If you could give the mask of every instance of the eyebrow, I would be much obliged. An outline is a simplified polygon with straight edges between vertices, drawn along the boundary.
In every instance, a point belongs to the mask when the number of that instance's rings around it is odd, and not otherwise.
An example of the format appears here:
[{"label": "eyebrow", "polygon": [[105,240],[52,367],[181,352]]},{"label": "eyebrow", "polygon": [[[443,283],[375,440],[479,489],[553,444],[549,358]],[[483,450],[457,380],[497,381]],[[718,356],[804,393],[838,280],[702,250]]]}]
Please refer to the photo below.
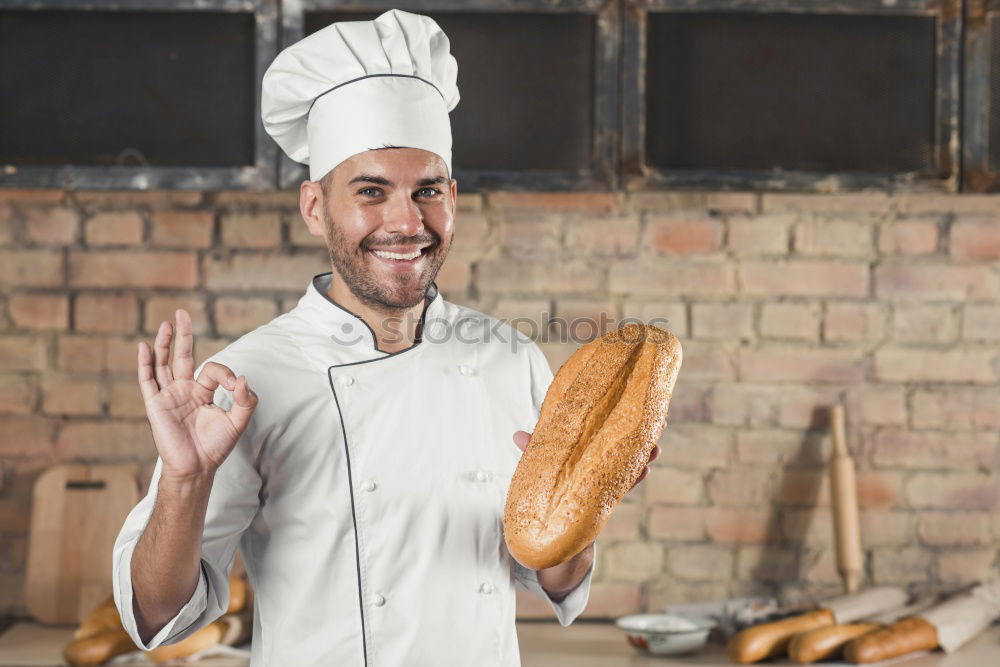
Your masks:
[{"label": "eyebrow", "polygon": [[[395,184],[383,177],[369,174],[362,174],[355,177],[348,182],[348,186],[358,183],[369,183],[391,187],[395,187]],[[426,186],[438,184],[444,184],[448,183],[448,179],[443,176],[435,176],[437,177],[423,179],[417,182],[417,186]]]}]

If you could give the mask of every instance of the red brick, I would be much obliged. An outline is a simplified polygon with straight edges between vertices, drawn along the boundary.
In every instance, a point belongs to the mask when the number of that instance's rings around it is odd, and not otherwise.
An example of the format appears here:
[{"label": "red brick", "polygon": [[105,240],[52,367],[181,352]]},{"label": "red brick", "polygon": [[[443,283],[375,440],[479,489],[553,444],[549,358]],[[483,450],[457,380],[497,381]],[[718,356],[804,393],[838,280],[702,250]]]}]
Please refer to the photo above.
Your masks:
[{"label": "red brick", "polygon": [[733,435],[730,430],[704,425],[680,422],[676,424],[668,424],[659,441],[662,453],[656,464],[672,465],[682,467],[723,467],[728,464],[732,447]]},{"label": "red brick", "polygon": [[828,427],[828,406],[842,400],[842,389],[835,385],[827,387],[786,385],[775,388],[775,404],[778,416],[777,421],[778,425],[785,427],[809,429],[823,429]]},{"label": "red brick", "polygon": [[[106,371],[113,373],[125,373],[135,377],[137,366],[137,349],[138,339],[130,338],[111,337],[106,339]],[[197,352],[199,343],[204,339],[195,340],[195,351]],[[152,342],[146,339],[147,343]]]},{"label": "red brick", "polygon": [[602,556],[597,559],[596,566],[605,580],[640,582],[657,577],[663,569],[663,547],[659,543],[635,541],[613,543],[604,546]]},{"label": "red brick", "polygon": [[896,206],[901,214],[905,215],[931,213],[993,214],[997,211],[1000,200],[997,195],[964,193],[958,194],[934,193],[908,193],[895,196]]},{"label": "red brick", "polygon": [[768,529],[769,511],[760,510],[725,508],[712,508],[707,517],[706,528],[710,539],[714,542],[720,544],[761,544],[766,542],[768,538]]},{"label": "red brick", "polygon": [[759,196],[754,192],[743,192],[733,191],[715,192],[699,190],[672,190],[666,191],[633,192],[628,194],[628,202],[632,210],[675,211],[751,212],[757,210]]},{"label": "red brick", "polygon": [[670,419],[677,423],[703,423],[709,421],[708,399],[711,387],[709,384],[702,384],[685,382],[675,388],[670,405]]},{"label": "red brick", "polygon": [[918,525],[918,534],[923,544],[930,546],[966,546],[991,543],[990,530],[990,515],[985,512],[923,512],[919,514]]},{"label": "red brick", "polygon": [[0,371],[40,370],[46,368],[47,354],[47,347],[44,339],[31,336],[20,336],[6,335],[0,337]]},{"label": "red brick", "polygon": [[847,411],[849,418],[858,420],[861,424],[870,425],[901,425],[906,423],[907,419],[906,404],[904,392],[901,388],[870,385],[862,385],[851,389],[848,394],[847,405]]},{"label": "red brick", "polygon": [[259,213],[227,214],[222,217],[221,224],[222,244],[227,247],[268,249],[280,246],[282,234],[281,229],[282,225],[281,216],[277,213]]},{"label": "red brick", "polygon": [[25,375],[0,375],[0,413],[25,415],[33,412],[37,399],[38,391],[33,381]]},{"label": "red brick", "polygon": [[732,550],[728,547],[712,545],[686,545],[672,547],[668,550],[667,557],[668,568],[671,574],[681,579],[691,581],[716,581],[722,578],[728,579],[731,575],[733,569],[734,557]]},{"label": "red brick", "polygon": [[645,495],[645,501],[650,504],[659,503],[690,505],[701,502],[704,484],[701,472],[682,470],[662,465],[658,461],[650,467],[650,472],[643,484]]},{"label": "red brick", "polygon": [[[710,295],[717,296],[732,295],[735,290],[735,279],[733,265],[723,261],[664,259],[640,262],[628,261],[618,261],[611,264],[609,281],[611,293],[627,293],[660,297],[667,295],[674,297],[681,295]],[[588,274],[600,278],[595,270],[590,268]],[[603,281],[598,280],[598,285],[603,285]]]},{"label": "red brick", "polygon": [[6,456],[44,456],[47,452],[51,452],[55,427],[55,422],[49,419],[35,416],[0,416],[0,454]]},{"label": "red brick", "polygon": [[76,297],[74,308],[74,322],[76,331],[87,333],[133,333],[138,329],[139,311],[136,297],[132,295],[97,293],[83,293]]},{"label": "red brick", "polygon": [[0,287],[60,287],[64,284],[63,252],[44,250],[0,250]]},{"label": "red brick", "polygon": [[809,341],[818,342],[819,338],[822,315],[820,303],[783,303],[765,303],[761,309],[761,333],[764,338]]},{"label": "red brick", "polygon": [[886,429],[878,432],[875,437],[872,452],[872,461],[876,466],[887,467],[943,469],[989,469],[1000,453],[996,434],[990,432],[976,433],[909,431],[894,429]]},{"label": "red brick", "polygon": [[904,545],[913,543],[913,513],[906,511],[879,509],[863,509],[860,513],[860,519],[862,543],[868,546]]},{"label": "red brick", "polygon": [[142,418],[146,416],[145,408],[136,379],[114,381],[109,388],[109,412],[112,417],[119,418]]},{"label": "red brick", "polygon": [[1000,258],[1000,221],[992,218],[984,219],[970,219],[954,221],[950,230],[949,248],[952,259],[960,261],[975,261],[994,260]]},{"label": "red brick", "polygon": [[776,487],[776,499],[783,504],[794,506],[829,506],[830,493],[828,476],[823,471],[787,470],[781,474]]},{"label": "red brick", "polygon": [[880,227],[878,245],[879,251],[885,254],[916,255],[933,253],[937,250],[939,234],[937,220],[928,220],[914,219],[897,221]]},{"label": "red brick", "polygon": [[539,214],[511,216],[498,216],[496,223],[497,241],[502,251],[508,256],[526,260],[554,259],[559,256],[562,221],[558,216]]},{"label": "red brick", "polygon": [[884,338],[886,327],[886,314],[881,303],[828,302],[824,322],[824,339],[828,342],[879,342]]},{"label": "red brick", "polygon": [[151,240],[153,245],[165,247],[196,248],[206,248],[211,246],[213,238],[213,211],[155,211],[152,218],[151,231]]},{"label": "red brick", "polygon": [[[482,214],[471,212],[462,214],[455,219],[452,243],[450,252],[477,256],[483,254],[485,250],[490,231],[490,224],[488,218]],[[314,241],[311,243],[301,243],[301,245],[313,245],[326,248],[325,239],[309,235],[304,223],[300,220],[296,220],[291,223],[292,227],[303,229],[306,234],[292,235],[292,243],[296,244],[295,239],[305,236]]]},{"label": "red brick", "polygon": [[116,246],[137,245],[141,243],[143,238],[143,221],[139,213],[128,211],[110,212],[99,213],[85,222],[84,233],[85,242],[92,246]]},{"label": "red brick", "polygon": [[22,225],[20,221],[17,217],[13,208],[8,204],[0,203],[0,245],[5,245],[12,244],[15,240],[19,238]]},{"label": "red brick", "polygon": [[484,206],[483,195],[479,193],[464,193],[460,192],[458,195],[455,208],[456,212],[475,212],[482,211]]},{"label": "red brick", "polygon": [[76,242],[78,231],[78,214],[71,209],[65,208],[29,208],[25,210],[24,236],[27,241],[34,243],[49,245],[66,245]]},{"label": "red brick", "polygon": [[753,430],[741,430],[736,432],[736,444],[737,458],[741,463],[771,465],[780,465],[785,468],[794,467],[817,467],[825,464],[830,455],[830,443],[828,437],[813,437],[796,430],[773,429]]},{"label": "red brick", "polygon": [[203,336],[196,339],[194,343],[194,355],[195,363],[199,365],[225,348],[232,343],[232,339],[214,338],[207,338]]},{"label": "red brick", "polygon": [[953,342],[958,337],[958,320],[952,306],[946,305],[909,305],[897,304],[894,308],[893,316],[894,326],[894,338],[899,341],[907,343],[943,344]]},{"label": "red brick", "polygon": [[668,330],[680,338],[688,337],[687,306],[682,302],[674,302],[640,301],[628,300],[623,303],[623,319],[633,321],[639,321]]},{"label": "red brick", "polygon": [[175,322],[175,311],[182,308],[187,311],[191,317],[193,334],[198,335],[209,333],[209,320],[204,297],[195,295],[176,295],[172,296],[159,295],[146,298],[144,316],[144,332],[154,336],[163,321]]},{"label": "red brick", "polygon": [[59,337],[57,346],[58,362],[58,369],[72,373],[94,373],[103,371],[106,366],[107,349],[105,339],[101,337],[64,335]]},{"label": "red brick", "polygon": [[865,380],[866,364],[862,355],[852,350],[768,346],[754,349],[746,348],[741,349],[739,355],[740,378],[744,381],[777,383],[786,382],[827,383],[857,383]]},{"label": "red brick", "polygon": [[1000,342],[1000,307],[994,306],[986,306],[966,305],[964,310],[963,327],[963,339],[968,340],[992,342]]},{"label": "red brick", "polygon": [[59,435],[57,444],[60,454],[65,460],[84,459],[103,459],[109,461],[124,460],[128,461],[142,459],[155,452],[155,448],[148,423],[143,421],[113,421],[104,420],[97,422],[75,421],[64,424]]},{"label": "red brick", "polygon": [[987,266],[965,266],[942,263],[917,263],[907,260],[886,260],[875,267],[875,295],[880,299],[950,300],[956,301],[992,299],[1000,296],[1000,284],[996,275]]},{"label": "red brick", "polygon": [[192,253],[181,252],[113,250],[111,251],[71,252],[69,258],[69,279],[75,287],[170,287],[176,288],[193,287],[197,282],[197,271],[196,256]]},{"label": "red brick", "polygon": [[488,194],[489,204],[493,210],[506,211],[536,210],[541,211],[575,211],[608,212],[612,211],[619,207],[618,195],[611,193],[541,193],[519,192],[494,192]]},{"label": "red brick", "polygon": [[117,209],[129,209],[146,208],[155,209],[196,206],[202,201],[203,193],[198,191],[166,190],[149,190],[145,191],[133,190],[118,191],[100,190],[91,191],[83,190],[76,190],[71,193],[73,200],[81,206],[90,210]]},{"label": "red brick", "polygon": [[731,425],[749,425],[754,426],[771,425],[777,422],[777,411],[771,389],[741,384],[723,383],[713,388],[709,404],[711,420],[714,424]]},{"label": "red brick", "polygon": [[751,304],[745,303],[696,303],[691,306],[692,336],[699,339],[714,340],[749,340],[754,337],[753,326],[753,308]]},{"label": "red brick", "polygon": [[[641,588],[639,584],[635,584],[604,582],[593,582],[591,587],[586,608],[581,616],[587,618],[595,618],[608,619],[641,612]],[[549,605],[536,596],[532,596],[543,603],[548,610],[543,617],[551,620],[553,613]],[[520,597],[517,602],[520,605]],[[520,618],[520,606],[518,612]]]},{"label": "red brick", "polygon": [[741,266],[741,282],[744,292],[749,295],[822,296],[864,297],[869,295],[869,268],[867,264],[817,260],[812,261],[798,260],[783,261],[746,261]]},{"label": "red brick", "polygon": [[705,381],[721,381],[734,380],[736,375],[736,367],[733,350],[729,347],[721,344],[687,341],[683,347],[683,363],[686,380]]},{"label": "red brick", "polygon": [[472,280],[472,275],[470,263],[457,256],[453,256],[442,265],[434,281],[444,298],[453,302],[466,303]]},{"label": "red brick", "polygon": [[[491,315],[518,329],[522,333],[535,340],[541,339],[548,331],[549,322],[553,312],[551,301],[540,299],[501,299],[495,306],[489,309]],[[550,336],[544,339],[551,342],[555,341],[568,343],[568,339],[561,340]]]},{"label": "red brick", "polygon": [[899,506],[903,493],[903,473],[884,471],[859,471],[856,476],[857,496],[859,506],[863,508],[867,507],[878,508],[894,507]]},{"label": "red brick", "polygon": [[786,583],[797,574],[799,567],[797,552],[786,547],[746,545],[739,547],[737,556],[736,575],[738,579],[752,581],[756,583],[771,582],[777,582]]},{"label": "red brick", "polygon": [[830,545],[834,538],[832,512],[829,507],[804,509],[785,508],[781,515],[781,532],[787,541],[798,543],[806,543],[812,545]]},{"label": "red brick", "polygon": [[16,327],[21,328],[47,330],[62,330],[68,328],[69,322],[69,303],[67,297],[49,294],[27,293],[17,293],[11,295],[8,304],[8,309]]},{"label": "red brick", "polygon": [[817,583],[840,584],[841,579],[836,566],[836,557],[833,549],[827,545],[822,547],[807,547],[803,553],[801,563],[801,576],[807,583]]},{"label": "red brick", "polygon": [[207,204],[217,208],[226,208],[235,210],[275,208],[289,208],[298,210],[300,196],[299,187],[293,189],[266,191],[251,191],[243,190],[214,192],[209,194]]},{"label": "red brick", "polygon": [[746,467],[741,467],[737,469],[726,469],[713,471],[708,480],[707,485],[709,496],[713,506],[735,506],[742,507],[762,505],[770,496],[771,474],[765,469],[758,469]]},{"label": "red brick", "polygon": [[642,509],[638,502],[621,502],[615,508],[611,516],[601,531],[600,535],[601,541],[630,540],[640,539],[639,526],[641,521]]},{"label": "red brick", "polygon": [[872,214],[889,213],[893,204],[893,199],[887,193],[870,191],[872,192],[838,193],[775,193],[767,192],[762,195],[762,206],[764,211],[783,211],[788,210],[829,214],[839,214],[858,215],[863,213]]},{"label": "red brick", "polygon": [[966,473],[920,472],[910,477],[906,485],[906,498],[912,507],[961,510],[994,510],[1000,503],[1000,489],[990,475],[983,473]]},{"label": "red brick", "polygon": [[872,565],[873,569],[873,583],[882,585],[891,584],[908,584],[914,582],[923,582],[928,579],[933,560],[933,554],[921,548],[909,546],[901,548],[887,547],[873,549]]},{"label": "red brick", "polygon": [[477,263],[476,285],[480,292],[486,293],[507,292],[534,292],[546,295],[597,292],[605,283],[603,271],[581,261],[559,262],[524,262],[508,259],[489,259]]},{"label": "red brick", "polygon": [[649,534],[651,538],[680,541],[702,541],[707,537],[706,526],[706,520],[709,509],[704,507],[690,506],[683,506],[679,507],[658,505],[651,508],[649,514]]},{"label": "red brick", "polygon": [[10,203],[26,205],[35,205],[58,204],[62,202],[66,194],[66,191],[59,189],[25,188],[5,188],[0,190],[0,203]]},{"label": "red brick", "polygon": [[742,217],[733,217],[729,219],[728,247],[739,255],[786,255],[789,251],[789,229],[797,216],[793,214],[780,213],[756,216]]},{"label": "red brick", "polygon": [[981,387],[973,388],[964,388],[956,387],[945,390],[932,390],[918,389],[913,398],[913,427],[918,428],[969,429],[1000,429],[1000,412],[997,408],[1000,403],[1000,392]]},{"label": "red brick", "polygon": [[608,300],[589,300],[566,298],[560,298],[555,303],[554,319],[550,325],[549,335],[555,335],[557,340],[569,340],[579,343],[588,342],[617,328],[619,321],[616,315],[616,306]]},{"label": "red brick", "polygon": [[795,252],[806,255],[836,257],[868,257],[872,252],[872,227],[868,224],[817,217],[812,217],[797,224],[794,230],[793,243]]},{"label": "red brick", "polygon": [[215,303],[214,312],[217,331],[224,334],[241,335],[266,323],[275,317],[277,309],[275,302],[270,299],[254,299],[220,298]]},{"label": "red brick", "polygon": [[[296,215],[289,222],[289,244],[294,247],[317,248],[327,249],[326,237],[322,235],[316,236],[312,235],[305,223],[300,216]],[[456,222],[453,240],[452,250],[460,252],[466,248],[458,246],[460,233],[459,228],[460,223]]]},{"label": "red brick", "polygon": [[971,584],[996,578],[996,569],[994,565],[996,554],[996,548],[987,548],[964,551],[959,551],[940,554],[937,558],[939,579],[944,582],[963,584]]},{"label": "red brick", "polygon": [[997,379],[990,365],[995,354],[988,351],[955,350],[945,351],[920,349],[882,348],[874,353],[874,372],[877,379],[883,381],[969,383],[993,384]]},{"label": "red brick", "polygon": [[642,245],[662,254],[668,255],[711,252],[721,249],[724,229],[722,223],[715,219],[704,217],[679,218],[675,217],[655,217],[647,221],[643,237]]},{"label": "red brick", "polygon": [[[634,216],[612,216],[604,217],[586,216],[567,220],[563,227],[563,244],[567,250],[580,255],[598,257],[632,257],[636,255],[639,238],[639,217]],[[464,220],[456,222],[456,237],[460,225],[465,224]],[[479,244],[484,243],[485,239],[480,239]]]},{"label": "red brick", "polygon": [[43,385],[43,410],[46,414],[58,416],[73,416],[96,415],[102,413],[102,389],[100,383],[94,381],[55,376],[47,378]]},{"label": "red brick", "polygon": [[219,257],[206,257],[204,263],[205,287],[215,290],[284,290],[303,292],[310,282],[313,276],[330,270],[328,258],[325,253],[305,253],[290,255],[271,253],[240,253],[232,255]]}]

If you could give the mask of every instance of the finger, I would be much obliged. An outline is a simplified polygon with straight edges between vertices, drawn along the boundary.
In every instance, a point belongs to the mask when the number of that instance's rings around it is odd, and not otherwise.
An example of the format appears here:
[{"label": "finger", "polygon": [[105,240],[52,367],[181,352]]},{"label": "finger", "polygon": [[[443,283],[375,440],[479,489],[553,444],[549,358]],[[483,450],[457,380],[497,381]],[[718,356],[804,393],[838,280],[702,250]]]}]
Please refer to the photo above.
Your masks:
[{"label": "finger", "polygon": [[241,433],[244,431],[258,402],[257,396],[249,389],[246,377],[242,376],[235,382],[234,397],[234,402],[227,414],[234,427]]},{"label": "finger", "polygon": [[169,346],[172,334],[172,330],[169,322],[162,322],[155,338],[153,347],[155,364],[154,368],[156,380],[161,388],[173,381],[172,373],[168,364],[169,358]]},{"label": "finger", "polygon": [[531,434],[525,431],[519,430],[513,434],[513,439],[516,446],[523,451],[525,450],[530,440]]},{"label": "finger", "polygon": [[236,388],[236,376],[227,366],[213,362],[207,362],[198,376],[197,381],[201,386],[213,393],[217,387],[221,386],[226,389],[232,391]]},{"label": "finger", "polygon": [[153,355],[148,345],[144,342],[140,342],[138,348],[138,379],[140,390],[144,400],[148,402],[159,392],[159,386],[154,378],[153,363]]},{"label": "finger", "polygon": [[636,487],[647,475],[649,471],[649,467],[645,467],[640,475],[636,481],[630,489],[630,491]]},{"label": "finger", "polygon": [[173,376],[177,379],[193,379],[195,368],[193,358],[193,339],[191,319],[186,310],[178,309],[175,314],[176,322],[176,337],[174,345],[173,364]]},{"label": "finger", "polygon": [[659,446],[654,446],[651,452],[649,459],[650,463],[656,460],[660,456],[661,451]]}]

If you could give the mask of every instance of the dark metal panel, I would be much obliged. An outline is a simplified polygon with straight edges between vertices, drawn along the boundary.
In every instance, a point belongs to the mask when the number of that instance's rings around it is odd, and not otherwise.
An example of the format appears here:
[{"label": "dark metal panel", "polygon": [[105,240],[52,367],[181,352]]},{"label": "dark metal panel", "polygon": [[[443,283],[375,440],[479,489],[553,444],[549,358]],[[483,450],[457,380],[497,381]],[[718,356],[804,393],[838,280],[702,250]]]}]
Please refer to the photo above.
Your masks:
[{"label": "dark metal panel", "polygon": [[989,150],[991,129],[995,132],[1000,131],[990,127],[990,120],[993,115],[991,105],[991,79],[994,79],[992,69],[991,54],[996,45],[992,44],[991,23],[998,19],[996,12],[998,3],[987,0],[966,0],[965,11],[964,77],[963,150],[963,190],[969,192],[1000,192],[1000,165],[991,164]]},{"label": "dark metal panel", "polygon": [[271,190],[277,186],[278,148],[264,130],[259,113],[262,75],[277,53],[278,45],[278,0],[116,0],[112,3],[98,3],[91,0],[0,0],[0,9],[36,10],[151,11],[166,10],[184,12],[213,11],[254,13],[255,22],[255,101],[254,167],[221,168],[64,166],[60,167],[20,167],[16,165],[0,165],[0,187],[45,187],[75,189],[192,189],[203,190],[226,189]]},{"label": "dark metal panel", "polygon": [[[621,12],[619,0],[470,0],[459,3],[446,0],[376,0],[365,2],[338,0],[283,0],[281,23],[281,49],[296,42],[304,35],[304,17],[306,12],[324,10],[380,11],[394,8],[417,12],[511,12],[582,13],[595,14],[594,127],[592,141],[591,168],[582,172],[456,170],[455,176],[464,192],[492,189],[543,191],[568,190],[611,190],[620,186],[619,144],[620,23]],[[308,169],[280,153],[280,188],[294,188],[308,178]]]},{"label": "dark metal panel", "polygon": [[[828,2],[805,3],[794,0],[626,0],[623,21],[623,54],[621,150],[622,187],[627,190],[684,187],[740,189],[757,188],[832,192],[842,190],[874,188],[913,191],[959,191],[960,166],[960,83],[962,19],[961,0],[898,0],[891,4],[876,0],[835,0]],[[937,168],[931,173],[812,173],[776,170],[771,171],[725,169],[709,170],[661,169],[647,165],[644,146],[646,133],[645,103],[647,16],[652,11],[707,12],[833,13],[935,16],[936,20],[935,100],[936,116],[934,145]]]}]

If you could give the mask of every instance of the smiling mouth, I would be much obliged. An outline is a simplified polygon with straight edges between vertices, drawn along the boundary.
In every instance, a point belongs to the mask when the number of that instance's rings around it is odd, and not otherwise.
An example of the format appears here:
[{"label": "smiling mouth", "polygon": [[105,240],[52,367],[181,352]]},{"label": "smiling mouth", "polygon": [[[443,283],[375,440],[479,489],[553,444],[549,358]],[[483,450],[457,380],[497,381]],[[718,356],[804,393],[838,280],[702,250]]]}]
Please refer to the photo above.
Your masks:
[{"label": "smiling mouth", "polygon": [[378,249],[369,249],[369,252],[380,259],[396,264],[402,265],[415,263],[434,246],[429,245],[404,253]]}]

